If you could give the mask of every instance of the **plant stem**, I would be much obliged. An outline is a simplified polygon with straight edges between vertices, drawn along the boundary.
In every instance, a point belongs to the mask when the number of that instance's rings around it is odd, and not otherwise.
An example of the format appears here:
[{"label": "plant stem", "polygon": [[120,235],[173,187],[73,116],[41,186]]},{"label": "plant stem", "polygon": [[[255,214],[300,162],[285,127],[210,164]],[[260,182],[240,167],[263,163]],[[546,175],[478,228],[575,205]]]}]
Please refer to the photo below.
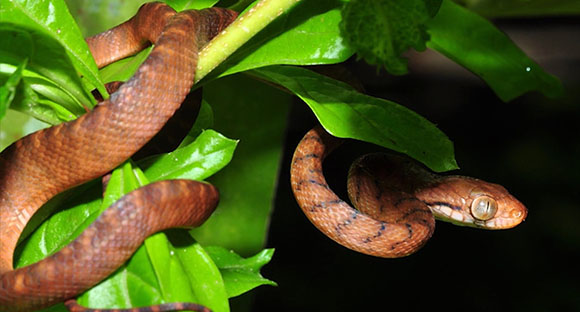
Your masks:
[{"label": "plant stem", "polygon": [[287,11],[301,0],[262,0],[237,19],[225,30],[211,41],[200,53],[196,73],[195,81],[197,82],[204,77],[251,38],[275,19]]}]

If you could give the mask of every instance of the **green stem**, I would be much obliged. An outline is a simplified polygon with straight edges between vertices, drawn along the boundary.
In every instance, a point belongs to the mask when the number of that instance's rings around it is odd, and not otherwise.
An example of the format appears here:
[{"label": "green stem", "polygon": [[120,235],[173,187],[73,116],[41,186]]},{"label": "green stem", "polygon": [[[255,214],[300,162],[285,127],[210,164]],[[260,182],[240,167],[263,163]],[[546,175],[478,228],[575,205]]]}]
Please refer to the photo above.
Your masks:
[{"label": "green stem", "polygon": [[262,0],[253,7],[233,22],[226,30],[216,37],[200,52],[195,79],[196,83],[204,77],[251,38],[276,18],[287,11],[301,0]]}]

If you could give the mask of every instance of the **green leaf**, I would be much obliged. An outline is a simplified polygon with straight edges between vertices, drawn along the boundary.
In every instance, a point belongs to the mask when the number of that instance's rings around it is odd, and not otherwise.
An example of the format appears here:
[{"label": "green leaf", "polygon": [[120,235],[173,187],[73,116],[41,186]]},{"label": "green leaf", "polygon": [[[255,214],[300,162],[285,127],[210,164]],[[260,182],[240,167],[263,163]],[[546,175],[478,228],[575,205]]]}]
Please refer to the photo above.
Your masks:
[{"label": "green leaf", "polygon": [[182,178],[198,180],[202,180],[212,175],[228,164],[232,158],[237,142],[227,138],[213,130],[206,130],[201,133],[194,142],[169,153],[148,158],[139,163],[144,169],[146,176],[152,181],[156,181],[168,179]]},{"label": "green leaf", "polygon": [[332,64],[342,62],[349,58],[353,53],[351,49],[346,46],[340,34],[339,24],[341,20],[340,11],[342,3],[336,0],[319,0],[315,1],[303,1],[286,14],[278,18],[254,37],[231,56],[221,65],[212,72],[211,77],[228,75],[255,68],[278,64],[308,65],[321,64]]},{"label": "green leaf", "polygon": [[[101,197],[102,191],[99,181],[93,181],[62,193],[58,195],[42,207],[37,214],[35,214],[25,229],[23,236],[25,237],[40,224],[40,226],[25,240],[18,245],[15,258],[15,267],[22,267],[36,262],[56,252],[76,238],[89,224],[97,218],[99,209],[102,201]],[[45,221],[44,220],[49,214],[51,217]]]},{"label": "green leaf", "polygon": [[[28,62],[26,58],[9,77],[5,83],[0,87],[0,120],[4,117],[8,108],[10,104],[13,100],[16,92],[16,88],[20,82],[22,77],[22,73]],[[0,67],[4,67],[5,65],[0,64]],[[0,69],[0,73],[4,70]]]},{"label": "green leaf", "polygon": [[[79,103],[64,90],[58,87],[53,81],[34,72],[25,69],[22,73],[20,83],[16,85],[16,91],[10,105],[11,109],[24,113],[50,124],[56,124],[77,118],[73,112],[81,112],[78,105]],[[9,64],[0,64],[0,82],[5,80],[17,70],[17,67]],[[73,108],[72,112],[66,108]]]},{"label": "green leaf", "polygon": [[357,52],[358,56],[370,64],[383,66],[392,74],[398,75],[407,74],[407,60],[400,55],[411,47],[418,51],[422,51],[426,48],[425,43],[428,38],[425,28],[424,23],[433,17],[441,4],[441,0],[351,0],[343,9],[343,20],[341,27],[346,40]]},{"label": "green leaf", "polygon": [[[145,247],[141,246],[133,255],[128,262],[113,274],[103,281],[78,298],[79,303],[92,308],[99,307],[123,307],[129,304],[136,306],[148,306],[162,301],[162,296],[160,292],[156,276],[151,264]],[[62,311],[68,311],[65,307]]]},{"label": "green leaf", "polygon": [[[38,114],[39,110],[35,107],[45,105],[42,99],[54,104],[50,105],[52,110],[60,110],[55,106],[61,106],[64,110],[75,113],[72,117],[82,115],[85,111],[85,105],[90,107],[92,98],[85,91],[75,69],[69,60],[64,50],[57,41],[41,32],[8,24],[0,25],[0,45],[2,49],[0,53],[0,63],[4,63],[0,71],[0,76],[6,75],[8,71],[22,63],[25,59],[29,60],[23,75],[24,80],[28,82],[27,86],[33,86],[34,92],[42,95],[29,98],[34,101],[24,103],[20,102],[21,97],[16,97],[12,108],[28,113],[34,111]],[[44,111],[45,115],[36,116],[45,121],[51,121],[54,112]],[[27,88],[22,89],[28,92]],[[34,82],[30,81],[34,77]]]},{"label": "green leaf", "polygon": [[[24,29],[28,29],[32,33],[36,34],[44,40],[56,41],[61,48],[54,51],[47,49],[38,49],[36,55],[43,57],[39,65],[47,68],[45,75],[53,80],[59,81],[47,75],[53,72],[59,73],[63,70],[68,71],[68,67],[61,66],[64,60],[70,61],[76,70],[73,75],[69,74],[63,75],[76,82],[73,77],[77,77],[76,71],[93,87],[98,88],[104,95],[105,89],[98,75],[98,71],[87,45],[63,0],[39,1],[13,0],[0,0],[2,11],[0,15],[0,23],[10,23]],[[58,84],[64,88],[72,88],[68,90],[78,99],[82,100],[84,105],[92,106],[95,102],[80,84],[72,83],[68,85]],[[35,57],[30,57],[31,66]],[[43,42],[43,40],[34,40],[34,42]],[[57,53],[58,57],[54,57],[52,53]],[[61,52],[63,48],[65,53]]]},{"label": "green leaf", "polygon": [[214,128],[225,135],[239,139],[236,154],[229,165],[208,180],[220,189],[220,203],[216,212],[199,228],[192,230],[196,239],[204,246],[217,245],[234,250],[243,255],[253,254],[262,249],[265,242],[277,181],[278,172],[283,148],[283,136],[286,126],[286,116],[293,96],[242,75],[234,75],[208,83],[204,90],[204,97],[214,110]]},{"label": "green leaf", "polygon": [[483,79],[503,101],[509,101],[529,91],[536,90],[549,97],[557,97],[563,93],[563,87],[557,78],[547,73],[514,44],[505,34],[496,28],[487,20],[449,1],[445,0],[435,18],[428,23],[428,31],[431,36],[428,47],[437,51],[465,67]]},{"label": "green leaf", "polygon": [[265,285],[277,286],[276,283],[263,277],[260,273],[260,269],[271,260],[275,249],[266,249],[253,256],[248,258],[244,258],[233,252],[221,247],[213,246],[209,246],[205,248],[207,252],[211,257],[221,272],[226,287],[227,293],[230,298],[244,293],[258,286]]},{"label": "green leaf", "polygon": [[[229,311],[228,298],[226,288],[220,271],[206,250],[200,244],[191,242],[190,236],[186,235],[176,235],[178,231],[169,231],[167,234],[173,246],[172,251],[174,263],[178,261],[191,282],[193,293],[199,302],[209,307],[216,312],[222,311],[224,312]],[[171,279],[168,279],[168,283],[175,288]],[[178,234],[187,234],[187,232],[183,232]],[[179,293],[177,292],[169,291],[169,293]]]},{"label": "green leaf", "polygon": [[419,115],[408,109],[393,102],[361,94],[346,84],[302,68],[287,66],[274,66],[266,68],[257,69],[252,72],[257,76],[285,87],[295,94],[308,104],[323,126],[332,134],[338,137],[355,139],[373,143],[408,155],[420,161],[435,171],[445,171],[458,168],[454,158],[452,142],[437,127]]},{"label": "green leaf", "polygon": [[121,81],[126,82],[132,77],[139,67],[145,60],[149,55],[152,49],[152,46],[141,51],[135,55],[115,62],[102,68],[100,72],[103,81],[106,83],[117,81]]}]

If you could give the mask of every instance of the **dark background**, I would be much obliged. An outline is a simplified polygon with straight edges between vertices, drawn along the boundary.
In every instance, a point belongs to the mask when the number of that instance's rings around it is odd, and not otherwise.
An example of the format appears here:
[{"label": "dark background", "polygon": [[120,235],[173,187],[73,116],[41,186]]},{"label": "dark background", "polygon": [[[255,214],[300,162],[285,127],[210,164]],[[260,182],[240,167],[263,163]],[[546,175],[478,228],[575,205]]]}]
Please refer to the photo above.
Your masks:
[{"label": "dark background", "polygon": [[[296,101],[291,113],[281,174],[267,246],[276,248],[274,259],[261,270],[264,276],[277,282],[279,287],[262,287],[234,301],[233,312],[239,302],[253,301],[252,311],[324,311],[403,310],[526,311],[580,311],[579,261],[580,257],[580,139],[580,20],[572,18],[501,20],[495,23],[547,71],[559,77],[565,85],[567,95],[559,100],[549,99],[538,93],[530,93],[505,104],[479,79],[457,65],[432,52],[410,55],[411,75],[394,77],[356,60],[348,61],[347,66],[363,83],[369,94],[398,102],[414,110],[436,124],[454,142],[457,161],[461,169],[455,173],[473,176],[503,185],[529,208],[528,219],[515,229],[503,231],[484,231],[438,222],[434,235],[424,248],[415,254],[401,259],[380,259],[350,251],[327,238],[312,226],[294,201],[289,184],[289,164],[293,150],[304,133],[316,123],[304,104]],[[346,172],[351,161],[365,150],[378,150],[372,146],[351,141],[332,154],[325,163],[327,179],[338,194],[345,199]]]}]

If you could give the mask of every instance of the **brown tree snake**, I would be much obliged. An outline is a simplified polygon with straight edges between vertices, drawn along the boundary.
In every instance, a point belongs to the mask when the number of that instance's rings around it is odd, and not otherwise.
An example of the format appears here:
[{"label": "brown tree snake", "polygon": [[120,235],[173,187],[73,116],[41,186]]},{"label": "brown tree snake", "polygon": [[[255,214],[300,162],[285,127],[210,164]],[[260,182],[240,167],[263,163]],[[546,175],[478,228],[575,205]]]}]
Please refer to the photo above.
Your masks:
[{"label": "brown tree snake", "polygon": [[[133,18],[117,27],[86,40],[99,68],[135,53],[152,44],[156,46],[134,76],[95,109],[75,120],[34,133],[16,142],[0,154],[0,311],[31,311],[66,301],[72,311],[88,311],[69,300],[90,288],[109,275],[128,259],[148,235],[172,227],[191,227],[200,225],[210,216],[217,204],[219,196],[216,188],[207,183],[185,180],[175,180],[152,183],[128,194],[112,205],[72,243],[40,262],[18,269],[13,269],[13,252],[23,229],[32,215],[48,200],[64,190],[102,176],[126,160],[156,134],[180,105],[193,84],[198,52],[208,41],[226,28],[238,15],[233,11],[215,8],[177,13],[165,4],[151,3],[143,6]],[[501,186],[466,177],[435,175],[405,158],[372,154],[354,163],[349,173],[349,195],[358,211],[336,196],[326,182],[322,172],[322,160],[340,141],[318,127],[307,134],[296,149],[291,170],[291,182],[297,201],[307,216],[323,233],[344,246],[366,254],[382,257],[401,257],[417,251],[430,237],[434,229],[435,217],[470,226],[491,229],[511,228],[526,218],[527,209]],[[207,312],[205,307],[177,303],[153,307],[149,311],[188,309]]]}]

